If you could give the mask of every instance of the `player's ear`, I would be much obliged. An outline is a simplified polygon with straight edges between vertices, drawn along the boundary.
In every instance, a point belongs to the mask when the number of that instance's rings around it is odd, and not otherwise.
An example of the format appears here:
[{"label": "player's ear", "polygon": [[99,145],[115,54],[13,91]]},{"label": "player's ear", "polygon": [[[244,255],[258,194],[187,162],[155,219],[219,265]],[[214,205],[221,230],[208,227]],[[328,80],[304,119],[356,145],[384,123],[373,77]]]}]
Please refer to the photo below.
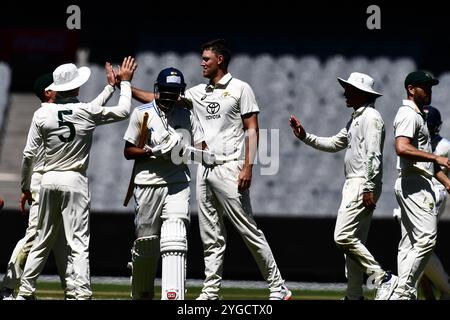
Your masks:
[{"label": "player's ear", "polygon": [[406,89],[408,94],[408,95],[412,96],[414,95],[414,91],[415,87],[412,85],[408,85]]},{"label": "player's ear", "polygon": [[218,65],[222,65],[224,63],[224,59],[223,55],[217,55],[217,57]]}]

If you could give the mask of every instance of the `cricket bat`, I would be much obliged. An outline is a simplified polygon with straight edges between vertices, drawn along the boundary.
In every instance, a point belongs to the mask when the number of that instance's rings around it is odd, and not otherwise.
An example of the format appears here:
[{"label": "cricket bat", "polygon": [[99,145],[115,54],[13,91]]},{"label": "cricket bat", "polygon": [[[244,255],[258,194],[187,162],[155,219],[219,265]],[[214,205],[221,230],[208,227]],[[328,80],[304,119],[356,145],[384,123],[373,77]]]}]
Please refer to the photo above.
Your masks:
[{"label": "cricket bat", "polygon": [[[145,112],[144,115],[142,124],[141,124],[139,141],[137,147],[142,149],[144,145],[147,138],[148,128],[147,130],[148,114],[149,113]],[[134,186],[135,170],[136,164],[136,160],[135,160],[132,171],[132,175],[131,175],[129,183],[128,188],[123,205],[126,208],[133,194]]]}]

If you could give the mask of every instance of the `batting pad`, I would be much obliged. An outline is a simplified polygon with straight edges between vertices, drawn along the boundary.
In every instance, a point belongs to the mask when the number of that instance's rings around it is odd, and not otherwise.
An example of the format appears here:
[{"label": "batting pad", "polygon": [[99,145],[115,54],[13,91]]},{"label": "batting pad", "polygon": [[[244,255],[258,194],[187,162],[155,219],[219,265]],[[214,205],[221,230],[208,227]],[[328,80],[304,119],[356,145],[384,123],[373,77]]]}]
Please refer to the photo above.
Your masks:
[{"label": "batting pad", "polygon": [[132,277],[131,281],[132,293],[131,295],[132,299],[153,299],[154,295],[154,279],[156,274],[159,257],[159,240],[158,236],[149,236],[147,237],[142,237],[135,240],[131,251],[132,257]]},{"label": "batting pad", "polygon": [[187,236],[185,224],[181,219],[169,219],[164,221],[161,228],[161,243],[162,265],[162,287],[161,300],[184,300],[186,271],[186,262],[185,258],[187,250]]}]

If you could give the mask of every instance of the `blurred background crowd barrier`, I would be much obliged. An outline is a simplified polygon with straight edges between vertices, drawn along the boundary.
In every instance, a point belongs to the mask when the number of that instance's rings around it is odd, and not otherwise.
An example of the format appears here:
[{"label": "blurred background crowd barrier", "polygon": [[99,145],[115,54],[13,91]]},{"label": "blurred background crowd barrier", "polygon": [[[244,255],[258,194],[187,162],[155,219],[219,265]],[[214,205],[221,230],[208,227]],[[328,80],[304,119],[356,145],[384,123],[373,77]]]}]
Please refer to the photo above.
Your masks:
[{"label": "blurred background crowd barrier", "polygon": [[[261,110],[259,117],[260,129],[268,129],[267,139],[269,143],[268,150],[279,150],[279,157],[272,155],[272,167],[278,165],[278,172],[273,175],[261,175],[261,167],[268,167],[259,162],[255,168],[251,192],[253,209],[256,215],[295,216],[335,216],[339,205],[344,178],[343,161],[345,150],[337,153],[323,153],[306,146],[294,137],[288,123],[289,114],[295,114],[303,122],[307,131],[323,136],[335,135],[348,121],[353,110],[346,107],[342,88],[335,77],[347,78],[352,71],[366,72],[376,80],[375,88],[384,95],[376,101],[376,106],[385,121],[386,131],[384,154],[384,176],[383,193],[374,217],[390,217],[396,204],[393,188],[397,174],[392,123],[397,110],[405,96],[403,81],[407,74],[416,69],[415,62],[408,58],[391,59],[386,57],[370,59],[363,57],[348,58],[338,55],[321,62],[318,57],[285,55],[278,57],[269,54],[255,55],[238,55],[232,60],[229,70],[236,77],[250,83],[253,88]],[[91,184],[93,209],[97,211],[127,210],[121,206],[132,164],[123,158],[123,135],[128,125],[126,121],[109,126],[99,127],[96,131],[89,172]],[[185,75],[188,87],[205,81],[201,75],[199,54],[194,53],[181,55],[174,53],[158,54],[145,51],[137,56],[139,68],[133,81],[134,86],[153,91],[153,83],[159,70],[167,66],[179,68]],[[444,120],[442,134],[450,133],[450,121],[444,121],[450,114],[444,107],[449,98],[450,73],[443,73],[440,77],[441,85],[434,87],[433,104],[441,110]],[[92,65],[93,76],[88,85],[82,87],[81,95],[85,101],[92,100],[105,84],[104,67]],[[196,167],[191,165],[192,177],[194,187]],[[196,203],[194,195],[191,202],[192,211],[196,211]],[[279,139],[271,140],[274,130],[278,132]],[[117,102],[116,96],[109,104]]]}]

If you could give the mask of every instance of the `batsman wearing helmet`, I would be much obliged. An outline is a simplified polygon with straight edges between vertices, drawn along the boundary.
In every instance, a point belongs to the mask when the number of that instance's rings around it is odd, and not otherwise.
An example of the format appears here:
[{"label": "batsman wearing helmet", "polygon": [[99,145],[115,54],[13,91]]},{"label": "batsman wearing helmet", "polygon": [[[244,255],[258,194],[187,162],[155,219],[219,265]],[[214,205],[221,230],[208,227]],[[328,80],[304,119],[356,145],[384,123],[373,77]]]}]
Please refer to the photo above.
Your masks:
[{"label": "batsman wearing helmet", "polygon": [[[251,206],[249,189],[251,184],[253,163],[258,141],[258,117],[259,109],[252,89],[248,84],[232,76],[228,71],[231,54],[223,39],[217,39],[202,45],[202,60],[203,76],[208,79],[209,83],[200,84],[187,90],[183,102],[191,106],[204,132],[206,143],[215,157],[202,162],[197,169],[197,196],[200,234],[203,241],[205,269],[205,278],[199,300],[218,300],[222,278],[224,257],[226,246],[226,233],[223,217],[227,217],[245,241],[270,289],[270,300],[290,300],[292,292],[287,288],[279,270],[272,252],[263,232],[259,229],[253,217]],[[150,92],[132,88],[133,97],[141,101],[148,101],[154,95]]]},{"label": "batsman wearing helmet", "polygon": [[328,152],[335,152],[346,149],[345,160],[345,173],[346,179],[342,193],[342,200],[337,217],[334,235],[335,243],[345,253],[346,269],[346,275],[348,280],[346,300],[357,300],[364,299],[362,287],[363,281],[363,272],[373,276],[375,285],[380,288],[377,292],[376,299],[387,300],[394,288],[397,278],[389,272],[384,270],[365,246],[372,216],[382,189],[382,156],[385,132],[384,123],[380,114],[374,107],[375,100],[382,95],[374,90],[374,80],[366,74],[355,72],[346,80],[338,78],[339,82],[344,89],[347,107],[355,109],[348,124],[337,135],[330,137],[318,137],[305,131],[299,120],[293,115],[289,118],[289,123],[296,137],[315,149]]},{"label": "batsman wearing helmet", "polygon": [[[185,161],[187,152],[192,144],[201,149],[205,147],[202,129],[191,110],[174,105],[184,93],[186,85],[183,74],[177,69],[169,67],[160,72],[155,83],[153,101],[135,108],[124,136],[125,143],[124,154],[127,160],[135,159],[134,195],[135,201],[135,228],[136,238],[132,250],[132,299],[154,299],[154,279],[160,254],[162,258],[162,292],[161,296],[163,300],[183,300],[185,291],[186,254],[188,249],[187,240],[187,228],[189,224],[190,173]],[[137,147],[142,134],[146,135],[144,148]]]}]

